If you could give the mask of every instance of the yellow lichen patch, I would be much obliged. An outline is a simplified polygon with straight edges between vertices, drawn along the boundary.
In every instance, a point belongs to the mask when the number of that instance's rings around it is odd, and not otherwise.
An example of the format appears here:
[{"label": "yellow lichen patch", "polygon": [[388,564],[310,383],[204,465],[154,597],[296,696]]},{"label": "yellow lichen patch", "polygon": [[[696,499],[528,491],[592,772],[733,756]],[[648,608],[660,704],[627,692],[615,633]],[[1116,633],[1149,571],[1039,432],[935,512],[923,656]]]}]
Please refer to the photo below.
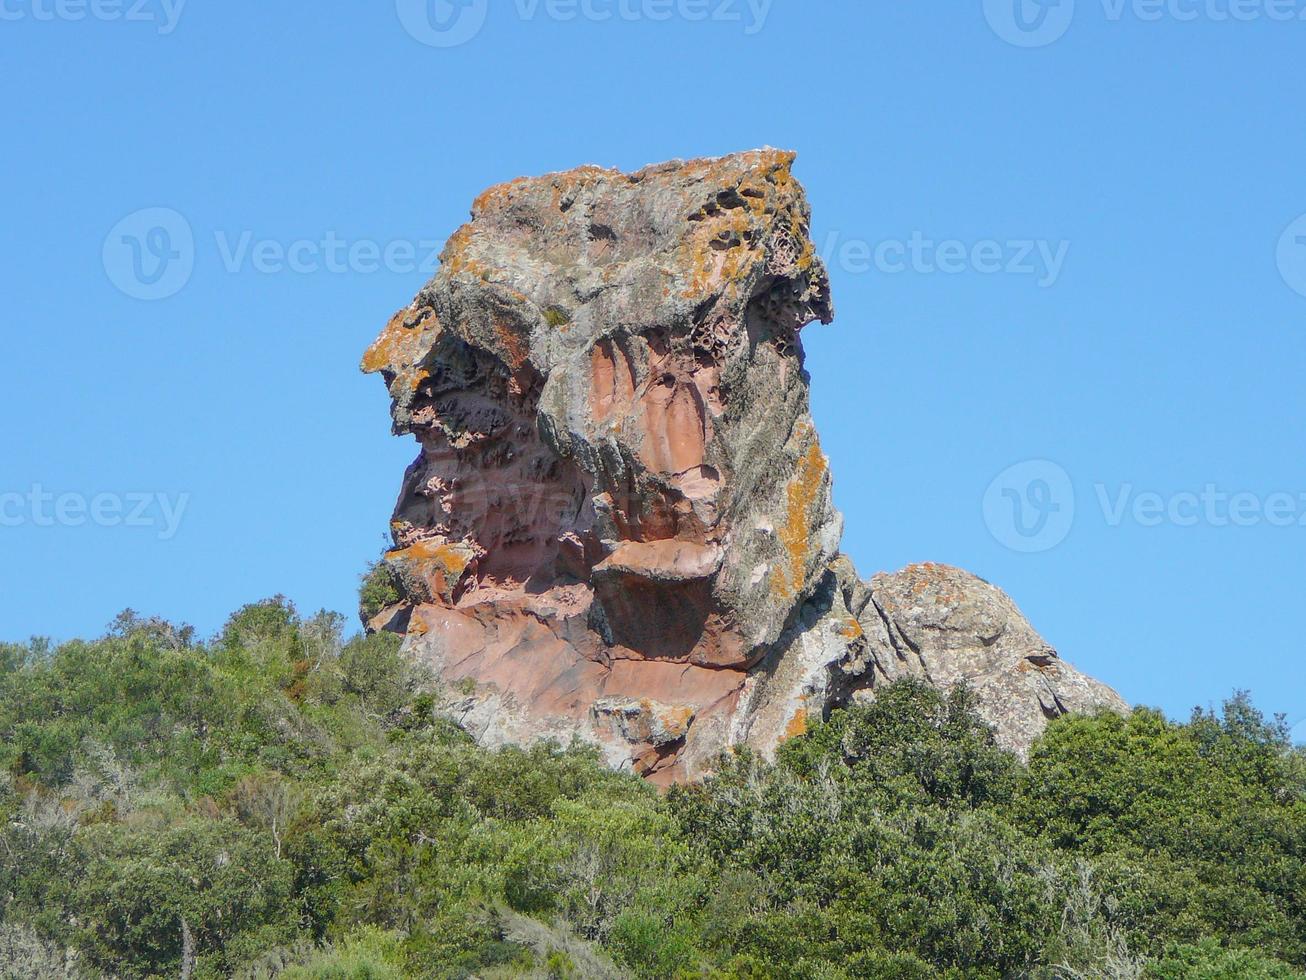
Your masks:
[{"label": "yellow lichen patch", "polygon": [[377,339],[367,350],[362,360],[361,367],[366,374],[387,370],[397,373],[411,364],[413,351],[407,349],[414,338],[421,335],[421,328],[435,313],[427,307],[417,310],[405,308],[394,315]]},{"label": "yellow lichen patch", "polygon": [[436,540],[419,542],[407,548],[386,553],[385,559],[399,577],[409,595],[425,601],[454,605],[464,576],[478,556],[474,548],[464,544],[444,544]]},{"label": "yellow lichen patch", "polygon": [[793,151],[763,149],[717,158],[700,158],[689,160],[682,165],[681,172],[685,174],[703,174],[710,179],[724,180],[748,171],[762,171],[778,185],[792,182],[791,169],[797,155]]},{"label": "yellow lichen patch", "polygon": [[746,244],[750,237],[759,238],[757,223],[747,210],[741,208],[720,213],[698,224],[687,244],[691,272],[688,285],[683,294],[684,298],[698,302],[719,291],[730,300],[739,300],[741,287],[751,271],[763,258],[763,250]]},{"label": "yellow lichen patch", "polygon": [[491,187],[477,197],[473,205],[473,216],[477,217],[490,210],[501,209],[511,202],[515,194],[544,186],[552,185],[555,203],[560,201],[562,193],[584,186],[599,178],[620,176],[619,171],[608,169],[594,165],[586,165],[572,170],[538,177],[521,177]]},{"label": "yellow lichen patch", "polygon": [[450,545],[433,541],[421,541],[405,549],[388,552],[384,558],[389,562],[413,562],[428,566],[433,565],[450,575],[460,576],[470,563],[473,557],[473,551],[465,545]]},{"label": "yellow lichen patch", "polygon": [[473,217],[478,216],[488,210],[506,205],[511,198],[513,190],[531,182],[535,178],[519,177],[512,180],[492,186],[483,192],[474,200],[472,209]]},{"label": "yellow lichen patch", "polygon": [[468,253],[475,234],[473,225],[469,223],[459,227],[448,240],[440,256],[441,265],[451,273],[455,274],[461,271],[469,261]]},{"label": "yellow lichen patch", "polygon": [[801,707],[790,720],[786,726],[783,736],[785,741],[802,736],[806,734],[808,730],[808,712],[806,707]]},{"label": "yellow lichen patch", "polygon": [[860,639],[865,635],[859,621],[855,618],[850,616],[841,630],[840,635],[847,639],[852,640]]},{"label": "yellow lichen patch", "polygon": [[817,262],[817,252],[809,237],[803,210],[799,205],[802,193],[790,171],[796,155],[788,151],[762,150],[720,160],[693,160],[683,166],[684,173],[704,172],[703,182],[736,192],[737,203],[723,208],[709,202],[694,218],[695,225],[686,242],[686,263],[691,270],[683,296],[696,304],[719,294],[729,302],[738,301],[755,268],[766,258],[765,240],[773,238],[777,229],[784,229],[794,242],[798,253],[792,260],[797,272],[808,272]]},{"label": "yellow lichen patch", "polygon": [[660,719],[666,732],[673,736],[682,736],[686,734],[695,717],[695,713],[692,709],[685,707],[676,707],[669,709],[663,713]]},{"label": "yellow lichen patch", "polygon": [[477,237],[477,232],[474,223],[468,223],[459,228],[448,241],[440,257],[442,273],[452,277],[473,278],[494,286],[504,295],[519,303],[525,303],[529,301],[527,296],[509,285],[512,277],[510,272],[490,265],[473,255],[473,247]]},{"label": "yellow lichen patch", "polygon": [[796,260],[795,265],[798,271],[803,272],[809,271],[815,263],[817,256],[816,249],[807,232],[799,215],[795,212],[792,217],[791,232],[794,241],[802,243],[802,251]]},{"label": "yellow lichen patch", "polygon": [[778,567],[772,580],[772,593],[784,598],[794,597],[803,587],[810,543],[813,505],[817,502],[827,470],[827,463],[814,434],[808,429],[811,444],[799,461],[796,471],[787,488],[786,522],[777,534],[787,559],[787,567]]}]

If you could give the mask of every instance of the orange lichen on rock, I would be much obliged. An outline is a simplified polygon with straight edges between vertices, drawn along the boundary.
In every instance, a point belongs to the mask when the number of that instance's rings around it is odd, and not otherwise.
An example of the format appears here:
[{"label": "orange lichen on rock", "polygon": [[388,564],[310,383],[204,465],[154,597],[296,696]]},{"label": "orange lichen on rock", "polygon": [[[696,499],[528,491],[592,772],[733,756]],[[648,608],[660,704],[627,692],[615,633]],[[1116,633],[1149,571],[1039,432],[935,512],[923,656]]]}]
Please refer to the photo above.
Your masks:
[{"label": "orange lichen on rock", "polygon": [[412,637],[421,637],[426,635],[430,630],[429,624],[420,616],[420,610],[412,616],[407,627],[406,634]]},{"label": "orange lichen on rock", "polygon": [[786,726],[783,736],[784,742],[807,734],[809,724],[807,707],[802,707],[795,713]]},{"label": "orange lichen on rock", "polygon": [[478,557],[475,549],[467,545],[428,540],[419,542],[407,548],[388,552],[385,556],[386,563],[396,572],[409,594],[430,602],[437,601],[450,606],[456,601],[458,588],[467,572]]},{"label": "orange lichen on rock", "polygon": [[828,463],[813,432],[810,446],[800,459],[795,473],[786,490],[787,505],[785,522],[777,534],[784,551],[786,565],[775,570],[772,582],[773,591],[791,598],[803,588],[812,540],[812,509],[819,499],[826,478]]},{"label": "orange lichen on rock", "polygon": [[397,373],[413,364],[428,342],[422,339],[427,330],[434,322],[434,311],[429,308],[419,308],[405,307],[392,317],[380,335],[366,351],[362,360],[361,367],[364,373],[376,373],[386,371]]},{"label": "orange lichen on rock", "polygon": [[495,319],[491,325],[501,353],[505,362],[514,373],[519,372],[529,359],[529,342],[511,327],[499,319]]},{"label": "orange lichen on rock", "polygon": [[666,710],[659,715],[660,719],[665,730],[669,733],[682,738],[688,731],[695,717],[695,712],[692,708],[684,707],[674,707]]},{"label": "orange lichen on rock", "polygon": [[[708,771],[731,740],[749,732],[743,691],[759,662],[785,642],[838,548],[824,457],[813,435],[798,331],[815,319],[831,320],[827,275],[808,237],[810,213],[789,152],[766,149],[719,158],[663,163],[629,174],[594,166],[499,184],[482,194],[441,253],[441,268],[364,356],[364,369],[385,374],[395,431],[415,435],[421,451],[404,478],[387,563],[402,599],[382,628],[408,629],[412,649],[447,682],[475,681],[473,729],[504,741],[523,741],[541,732],[599,742],[608,758],[665,783]],[[774,735],[783,729],[798,701],[787,693],[772,693]],[[842,643],[839,621],[820,627],[821,643]]]},{"label": "orange lichen on rock", "polygon": [[941,605],[954,605],[964,600],[965,595],[956,577],[955,569],[933,562],[911,564],[901,573],[910,584],[910,589],[913,595],[919,597],[929,593],[932,597],[933,601]]},{"label": "orange lichen on rock", "polygon": [[742,206],[719,213],[711,219],[702,221],[687,243],[690,273],[683,296],[697,303],[720,293],[728,300],[738,300],[751,272],[760,264],[764,253],[758,243],[763,228],[758,217]]}]

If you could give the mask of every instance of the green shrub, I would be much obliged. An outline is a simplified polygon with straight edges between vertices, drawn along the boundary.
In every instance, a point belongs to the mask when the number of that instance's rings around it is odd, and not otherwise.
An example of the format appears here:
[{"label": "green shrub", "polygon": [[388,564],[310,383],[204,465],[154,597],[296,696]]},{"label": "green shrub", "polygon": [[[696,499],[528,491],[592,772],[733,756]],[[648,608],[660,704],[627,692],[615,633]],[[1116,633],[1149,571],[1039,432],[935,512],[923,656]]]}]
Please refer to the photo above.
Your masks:
[{"label": "green shrub", "polygon": [[389,635],[343,638],[343,617],[324,612],[305,619],[282,597],[240,609],[213,641],[197,642],[189,629],[124,613],[101,640],[0,646],[0,964],[24,961],[35,976],[71,961],[88,976],[175,977],[189,960],[194,980],[513,976],[722,978],[1289,977],[1306,967],[1306,765],[1279,723],[1266,721],[1243,696],[1179,724],[1151,711],[1056,720],[1024,764],[998,748],[965,689],[944,694],[916,682],[891,686],[786,744],[773,764],[745,754],[724,759],[715,778],[662,795],[635,777],[606,770],[593,747],[546,745],[486,752],[439,712],[431,684]]},{"label": "green shrub", "polygon": [[381,560],[370,565],[362,577],[359,593],[359,613],[361,621],[365,626],[383,610],[403,600],[403,593],[398,579],[385,561]]}]

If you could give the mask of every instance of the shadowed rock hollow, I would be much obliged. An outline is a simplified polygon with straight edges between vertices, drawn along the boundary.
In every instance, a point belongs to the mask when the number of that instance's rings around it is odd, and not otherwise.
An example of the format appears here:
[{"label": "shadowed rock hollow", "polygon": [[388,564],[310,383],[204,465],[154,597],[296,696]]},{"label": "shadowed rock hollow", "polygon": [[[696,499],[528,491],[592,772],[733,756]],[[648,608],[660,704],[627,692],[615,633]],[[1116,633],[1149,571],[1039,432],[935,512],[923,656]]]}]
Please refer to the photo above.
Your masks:
[{"label": "shadowed rock hollow", "polygon": [[436,668],[451,708],[482,744],[578,738],[600,745],[609,761],[663,783],[704,775],[722,750],[744,744],[766,754],[830,709],[908,673],[941,685],[970,682],[1004,743],[1020,751],[1059,713],[1123,704],[1116,694],[1063,664],[1000,591],[963,572],[929,564],[863,583],[838,551],[843,521],[832,504],[830,471],[811,419],[800,332],[809,323],[834,319],[828,279],[809,237],[810,211],[787,152],[762,150],[717,159],[661,164],[630,174],[595,167],[503,184],[484,192],[442,253],[440,270],[409,307],[398,312],[364,357],[363,370],[382,373],[391,396],[395,432],[414,434],[422,450],[406,474],[392,524],[395,547],[384,560],[405,598],[369,625],[406,632],[408,651]]}]

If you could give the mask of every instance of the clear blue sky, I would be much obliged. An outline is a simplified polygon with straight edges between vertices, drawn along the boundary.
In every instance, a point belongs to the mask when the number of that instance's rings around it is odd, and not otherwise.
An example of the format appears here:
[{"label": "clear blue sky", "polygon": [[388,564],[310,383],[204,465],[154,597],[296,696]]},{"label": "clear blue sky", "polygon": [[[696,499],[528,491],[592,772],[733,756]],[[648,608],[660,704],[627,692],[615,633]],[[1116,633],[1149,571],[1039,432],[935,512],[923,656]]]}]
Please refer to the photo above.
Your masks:
[{"label": "clear blue sky", "polygon": [[[174,5],[144,0],[135,20],[88,0],[5,0],[0,30],[4,75],[4,355],[0,362],[0,514],[0,637],[96,635],[123,606],[216,629],[237,605],[282,592],[303,608],[353,609],[357,574],[378,552],[412,442],[392,438],[381,382],[356,373],[361,350],[425,280],[420,261],[465,219],[472,197],[491,182],[594,162],[622,167],[768,145],[793,148],[815,211],[814,236],[832,258],[838,321],[806,332],[815,411],[848,525],[845,543],[864,575],[927,559],[962,565],[1006,588],[1062,654],[1137,700],[1180,714],[1248,687],[1263,707],[1306,719],[1306,672],[1300,639],[1306,514],[1306,226],[1288,227],[1306,212],[1306,129],[1299,82],[1306,21],[1226,15],[1228,0],[1176,0],[1168,6],[1094,0],[1043,10],[1029,0],[1018,28],[1009,0],[921,3],[763,0],[589,0],[586,8],[497,0],[454,23],[466,41],[434,30],[447,5],[230,2]],[[173,293],[150,301],[132,297],[130,238],[145,220],[138,291]],[[189,231],[195,257],[152,283],[155,255],[185,255]],[[1244,495],[1237,526],[1206,491]],[[75,495],[51,525],[38,494]],[[393,249],[375,270],[370,245]],[[182,216],[131,218],[148,207]]]}]

